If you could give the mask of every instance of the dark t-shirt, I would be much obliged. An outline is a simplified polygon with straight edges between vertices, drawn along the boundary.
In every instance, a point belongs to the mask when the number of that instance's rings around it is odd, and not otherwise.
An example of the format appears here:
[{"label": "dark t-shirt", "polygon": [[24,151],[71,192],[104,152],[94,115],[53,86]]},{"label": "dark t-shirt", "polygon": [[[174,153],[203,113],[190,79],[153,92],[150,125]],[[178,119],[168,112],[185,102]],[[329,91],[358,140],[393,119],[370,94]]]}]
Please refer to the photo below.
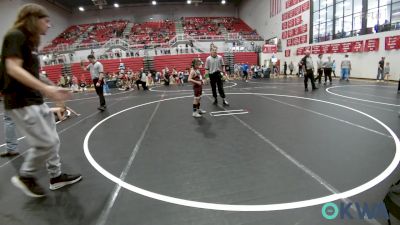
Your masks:
[{"label": "dark t-shirt", "polygon": [[384,67],[384,60],[380,60],[379,62],[379,66],[382,70]]},{"label": "dark t-shirt", "polygon": [[[2,53],[2,58],[1,62],[4,69],[5,58],[14,57],[19,58],[23,60],[23,68],[31,74],[36,78],[39,79],[39,63],[38,54],[36,50],[30,47],[26,34],[22,30],[16,29],[12,29],[5,35],[3,44]],[[2,73],[4,74],[4,87],[3,91],[4,97],[4,105],[6,109],[10,109],[21,108],[26,106],[43,104],[43,97],[40,92],[26,86],[16,80],[6,73]]]}]

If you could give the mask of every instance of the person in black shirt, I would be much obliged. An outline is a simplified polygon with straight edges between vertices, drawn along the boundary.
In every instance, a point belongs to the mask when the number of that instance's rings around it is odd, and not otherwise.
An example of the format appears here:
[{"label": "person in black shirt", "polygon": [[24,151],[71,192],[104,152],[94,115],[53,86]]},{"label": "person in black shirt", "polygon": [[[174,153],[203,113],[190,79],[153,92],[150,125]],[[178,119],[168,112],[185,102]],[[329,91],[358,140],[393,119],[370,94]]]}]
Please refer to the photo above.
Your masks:
[{"label": "person in black shirt", "polygon": [[376,81],[379,82],[379,80],[383,81],[384,79],[384,69],[385,61],[385,57],[382,57],[380,61],[379,60],[379,64],[378,71]]},{"label": "person in black shirt", "polygon": [[303,68],[303,71],[305,71],[304,76],[304,81],[305,91],[308,91],[308,79],[310,79],[312,86],[312,90],[316,90],[319,89],[315,86],[314,75],[314,67],[312,59],[310,55],[310,51],[308,50],[304,53],[306,54],[305,57],[303,57],[300,63],[300,64]]},{"label": "person in black shirt", "polygon": [[47,165],[47,170],[50,176],[50,189],[53,190],[75,183],[82,179],[81,175],[70,175],[61,173],[61,166],[59,152],[60,143],[55,124],[54,116],[47,105],[43,102],[43,95],[55,101],[63,101],[71,97],[70,90],[48,85],[39,80],[39,62],[37,50],[40,40],[40,35],[45,35],[50,25],[49,17],[47,10],[41,6],[36,4],[27,4],[22,6],[18,13],[17,18],[13,26],[6,34],[3,42],[1,63],[4,70],[1,74],[4,81],[3,91],[4,97],[4,107],[7,112],[15,123],[21,134],[25,135],[26,139],[31,147],[28,152],[17,176],[11,178],[12,183],[30,197],[41,197],[45,196],[45,190],[36,182],[35,173],[40,166]]}]

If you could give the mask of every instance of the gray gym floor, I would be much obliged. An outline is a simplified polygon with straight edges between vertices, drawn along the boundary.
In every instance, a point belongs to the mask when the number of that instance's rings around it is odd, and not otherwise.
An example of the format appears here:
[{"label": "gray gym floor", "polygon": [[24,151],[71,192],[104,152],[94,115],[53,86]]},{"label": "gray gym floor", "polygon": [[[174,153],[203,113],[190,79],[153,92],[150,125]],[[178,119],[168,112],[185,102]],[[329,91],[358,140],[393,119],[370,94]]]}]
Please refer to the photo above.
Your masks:
[{"label": "gray gym floor", "polygon": [[[0,159],[0,224],[14,225],[77,224],[91,225],[118,224],[158,225],[259,225],[364,224],[388,224],[384,219],[369,220],[345,219],[326,220],[321,213],[322,204],[285,210],[263,211],[238,211],[197,208],[166,202],[168,196],[197,203],[213,203],[227,206],[250,205],[265,205],[303,201],[341,193],[358,187],[374,179],[392,163],[396,150],[394,139],[382,125],[362,113],[368,114],[385,124],[396,134],[400,134],[400,119],[398,115],[400,100],[395,83],[379,83],[368,81],[352,80],[346,83],[335,80],[333,86],[320,85],[317,91],[304,92],[302,78],[284,78],[269,80],[233,81],[224,85],[231,106],[213,105],[208,84],[200,106],[207,111],[203,118],[196,119],[192,117],[192,93],[190,85],[179,87],[156,86],[149,91],[138,91],[118,92],[106,97],[108,107],[105,112],[97,112],[98,99],[94,93],[77,94],[66,104],[82,115],[72,117],[57,125],[61,141],[61,154],[64,172],[81,173],[84,178],[79,184],[49,193],[48,197],[41,199],[31,199],[25,196],[10,183],[10,179],[18,170],[24,155],[11,159]],[[381,203],[391,183],[399,179],[400,174],[398,165],[396,170],[380,183],[361,193],[343,200],[332,201],[338,205],[342,202],[376,204]],[[161,201],[132,191],[135,187],[161,195]],[[43,187],[49,185],[45,169],[37,174]],[[19,143],[19,151],[24,154],[28,147],[23,138]],[[123,188],[110,179],[110,174],[120,182],[126,182]],[[0,144],[4,144],[4,132],[0,130]],[[87,137],[87,149],[83,144]],[[351,214],[357,215],[353,207]],[[95,161],[89,162],[90,156]]]}]

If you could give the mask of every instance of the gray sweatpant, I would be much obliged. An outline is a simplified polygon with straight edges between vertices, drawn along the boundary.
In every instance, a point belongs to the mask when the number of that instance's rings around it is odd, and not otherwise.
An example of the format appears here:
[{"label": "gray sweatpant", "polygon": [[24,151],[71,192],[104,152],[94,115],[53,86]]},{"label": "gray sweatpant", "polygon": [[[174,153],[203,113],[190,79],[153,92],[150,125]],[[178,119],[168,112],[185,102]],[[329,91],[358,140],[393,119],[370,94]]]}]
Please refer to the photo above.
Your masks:
[{"label": "gray sweatpant", "polygon": [[16,109],[7,110],[8,115],[12,118],[21,134],[25,136],[28,143],[31,148],[28,151],[25,160],[20,169],[20,176],[34,176],[34,175],[38,168],[46,164],[48,172],[51,178],[58,177],[61,173],[61,166],[59,154],[60,141],[57,133],[54,115],[46,104],[34,105]]}]

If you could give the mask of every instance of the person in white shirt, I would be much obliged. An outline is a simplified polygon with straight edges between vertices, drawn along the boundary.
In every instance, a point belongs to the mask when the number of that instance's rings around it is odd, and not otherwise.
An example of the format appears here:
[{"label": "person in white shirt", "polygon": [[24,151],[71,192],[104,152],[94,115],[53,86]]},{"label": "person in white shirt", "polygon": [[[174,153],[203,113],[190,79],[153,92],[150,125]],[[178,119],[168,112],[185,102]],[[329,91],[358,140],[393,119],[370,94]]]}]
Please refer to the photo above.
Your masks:
[{"label": "person in white shirt", "polygon": [[323,54],[319,54],[318,56],[317,65],[317,72],[318,74],[316,78],[315,79],[316,82],[318,79],[318,83],[321,84],[321,81],[324,70],[323,69],[323,59],[322,61]]},{"label": "person in white shirt", "polygon": [[351,63],[350,59],[349,59],[347,54],[346,53],[345,58],[341,63],[341,80],[344,80],[349,81],[349,77],[351,69]]},{"label": "person in white shirt", "polygon": [[92,54],[87,57],[90,63],[86,68],[84,65],[82,60],[81,63],[81,68],[84,70],[90,71],[91,77],[93,81],[93,83],[95,87],[96,92],[99,97],[100,102],[100,106],[97,108],[103,112],[106,108],[106,102],[104,96],[104,92],[103,88],[104,82],[104,75],[103,66],[100,62],[96,60],[94,55],[92,55]]}]

